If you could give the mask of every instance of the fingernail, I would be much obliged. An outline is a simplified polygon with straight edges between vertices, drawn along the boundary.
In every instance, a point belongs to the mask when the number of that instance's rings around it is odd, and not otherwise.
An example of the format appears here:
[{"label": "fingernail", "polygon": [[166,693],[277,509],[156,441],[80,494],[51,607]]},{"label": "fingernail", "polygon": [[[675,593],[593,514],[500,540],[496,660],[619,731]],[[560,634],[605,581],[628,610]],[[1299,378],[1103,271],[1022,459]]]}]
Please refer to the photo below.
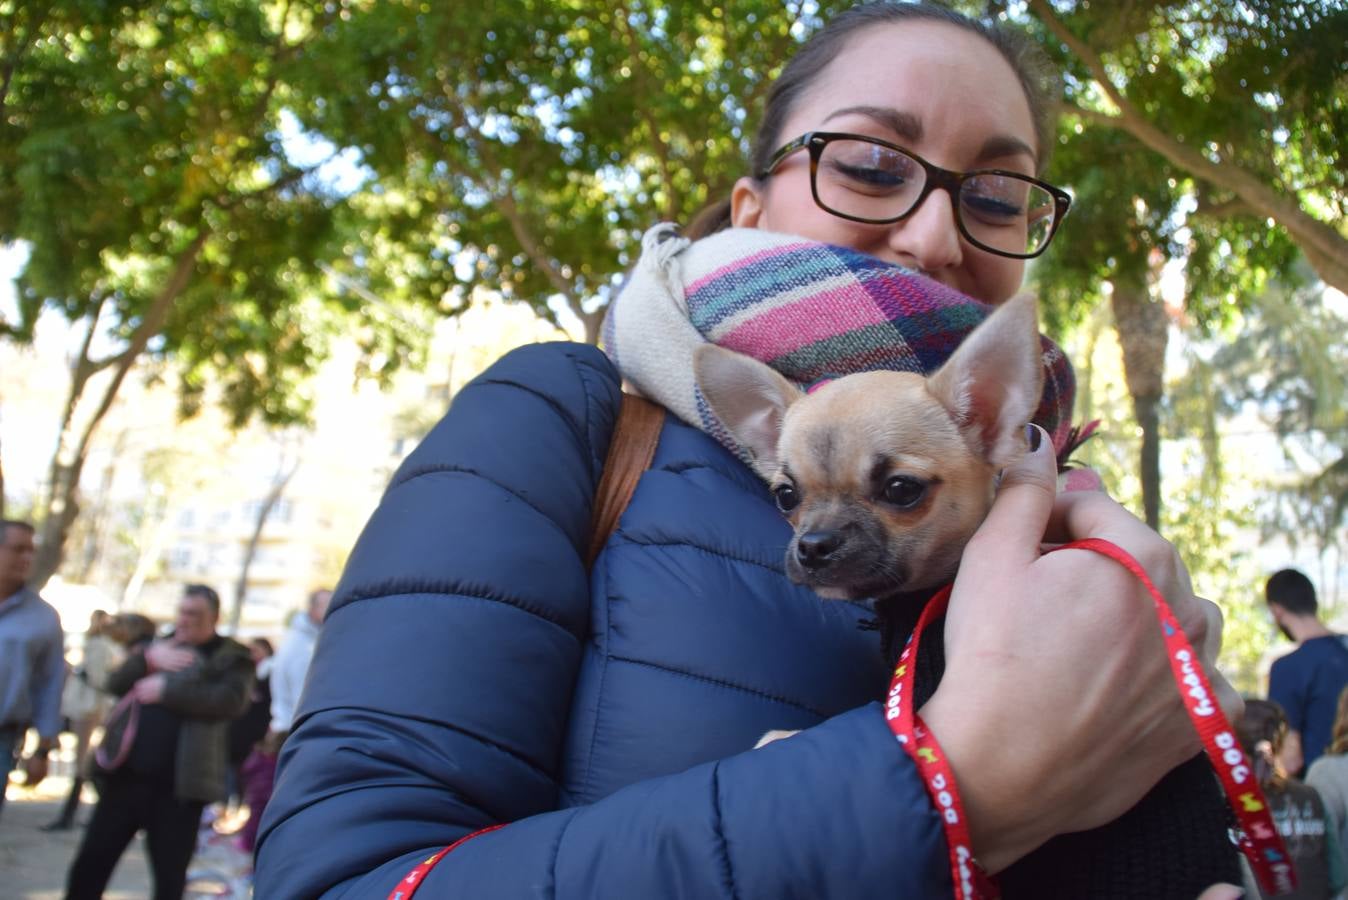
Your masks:
[{"label": "fingernail", "polygon": [[1041,430],[1032,424],[1026,424],[1026,436],[1029,446],[1030,453],[1036,452],[1039,448],[1041,443]]}]

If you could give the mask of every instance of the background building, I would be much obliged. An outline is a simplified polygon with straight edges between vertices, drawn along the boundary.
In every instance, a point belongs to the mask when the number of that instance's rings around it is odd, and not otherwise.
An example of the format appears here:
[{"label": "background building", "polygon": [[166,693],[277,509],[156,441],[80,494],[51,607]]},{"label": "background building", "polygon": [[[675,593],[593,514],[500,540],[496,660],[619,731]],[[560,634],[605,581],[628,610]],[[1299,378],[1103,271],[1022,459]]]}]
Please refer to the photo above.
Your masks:
[{"label": "background building", "polygon": [[[424,367],[397,373],[385,388],[356,377],[361,355],[354,341],[341,341],[309,385],[316,402],[309,426],[277,430],[254,424],[235,431],[209,402],[191,419],[181,420],[173,382],[163,371],[136,372],[101,429],[82,480],[83,514],[68,544],[65,564],[43,593],[61,610],[67,631],[83,630],[93,608],[136,610],[167,622],[185,582],[204,582],[219,591],[228,623],[243,567],[264,509],[268,510],[252,550],[239,632],[279,635],[290,613],[302,607],[310,590],[337,582],[348,552],[398,464],[444,412],[456,391],[504,351],[525,342],[568,338],[564,331],[542,320],[527,307],[488,300],[436,325]],[[45,321],[30,349],[0,343],[0,446],[4,450],[7,514],[23,516],[45,486],[65,384],[64,354],[69,338],[55,321]]]}]

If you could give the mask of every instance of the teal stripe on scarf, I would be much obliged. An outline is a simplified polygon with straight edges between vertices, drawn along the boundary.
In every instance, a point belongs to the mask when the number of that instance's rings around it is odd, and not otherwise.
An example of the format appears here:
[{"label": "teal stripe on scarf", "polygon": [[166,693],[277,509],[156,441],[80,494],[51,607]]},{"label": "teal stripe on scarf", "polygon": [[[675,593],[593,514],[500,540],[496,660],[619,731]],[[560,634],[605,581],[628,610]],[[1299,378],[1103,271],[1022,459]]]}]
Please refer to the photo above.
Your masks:
[{"label": "teal stripe on scarf", "polygon": [[723,321],[747,310],[768,309],[785,301],[785,297],[796,291],[822,281],[851,276],[850,270],[833,253],[820,253],[816,246],[799,251],[783,253],[726,273],[699,286],[686,296],[691,323],[704,335],[708,335]]},{"label": "teal stripe on scarf", "polygon": [[879,368],[923,374],[920,360],[902,338],[896,340],[895,329],[891,323],[883,323],[815,342],[769,361],[774,368],[798,373],[803,381],[811,381],[826,377],[835,377],[852,372]]}]

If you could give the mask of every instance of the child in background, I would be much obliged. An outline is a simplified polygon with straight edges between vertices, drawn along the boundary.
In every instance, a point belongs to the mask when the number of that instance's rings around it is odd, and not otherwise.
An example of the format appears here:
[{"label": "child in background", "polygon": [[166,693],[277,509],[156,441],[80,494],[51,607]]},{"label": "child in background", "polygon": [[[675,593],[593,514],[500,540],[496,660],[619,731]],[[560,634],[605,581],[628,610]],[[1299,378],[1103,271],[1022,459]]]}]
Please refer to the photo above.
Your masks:
[{"label": "child in background", "polygon": [[[1338,896],[1346,883],[1344,861],[1337,830],[1324,802],[1315,789],[1284,773],[1278,758],[1290,726],[1279,704],[1266,700],[1249,700],[1237,730],[1243,748],[1253,763],[1258,780],[1268,800],[1274,820],[1295,866],[1298,882],[1297,891],[1278,897],[1310,900]],[[1243,858],[1246,897],[1263,898],[1248,866]]]}]

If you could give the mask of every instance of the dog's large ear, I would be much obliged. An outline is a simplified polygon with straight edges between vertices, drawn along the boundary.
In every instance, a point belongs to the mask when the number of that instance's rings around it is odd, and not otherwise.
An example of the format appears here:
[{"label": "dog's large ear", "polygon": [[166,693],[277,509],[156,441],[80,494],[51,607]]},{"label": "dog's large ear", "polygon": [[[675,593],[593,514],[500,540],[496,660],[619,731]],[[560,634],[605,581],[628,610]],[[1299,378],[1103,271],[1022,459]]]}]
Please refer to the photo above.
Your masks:
[{"label": "dog's large ear", "polygon": [[804,395],[794,384],[769,366],[748,356],[714,345],[706,344],[698,347],[694,354],[694,372],[698,386],[714,412],[738,443],[752,453],[755,468],[762,477],[770,478],[778,466],[777,451],[784,416],[788,407]]},{"label": "dog's large ear", "polygon": [[965,338],[947,362],[927,380],[928,389],[948,409],[975,450],[993,467],[1000,469],[1017,459],[1026,449],[1025,427],[1040,404],[1043,386],[1042,352],[1037,323],[1037,302],[1031,293],[1021,293],[999,306]]}]

